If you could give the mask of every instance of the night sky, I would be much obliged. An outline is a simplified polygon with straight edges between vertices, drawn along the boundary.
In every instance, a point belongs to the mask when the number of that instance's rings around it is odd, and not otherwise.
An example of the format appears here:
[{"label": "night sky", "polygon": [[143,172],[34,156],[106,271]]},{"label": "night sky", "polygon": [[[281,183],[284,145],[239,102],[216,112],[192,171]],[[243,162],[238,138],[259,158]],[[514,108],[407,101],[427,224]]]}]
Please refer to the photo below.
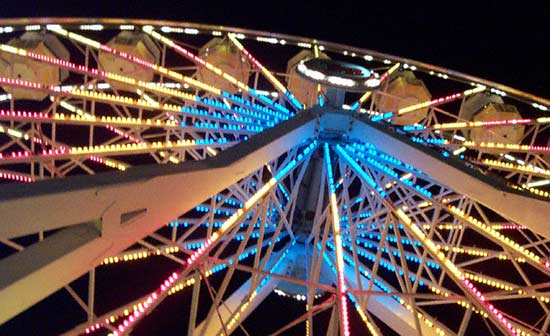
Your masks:
[{"label": "night sky", "polygon": [[[84,17],[127,17],[151,19],[161,19],[223,25],[312,37],[374,50],[438,65],[497,82],[550,99],[550,66],[547,46],[550,33],[550,12],[541,5],[532,5],[528,1],[514,2],[523,6],[501,5],[499,1],[484,0],[468,3],[442,0],[439,4],[418,6],[418,1],[409,1],[407,5],[399,5],[393,1],[361,1],[359,5],[337,0],[328,5],[321,5],[316,2],[294,0],[293,2],[265,1],[250,2],[240,1],[226,1],[221,5],[202,0],[186,1],[171,1],[159,0],[135,3],[126,6],[110,1],[47,1],[43,0],[27,1],[3,1],[0,17],[62,17],[67,16]],[[174,316],[170,309],[179,307],[166,305],[166,316]],[[156,332],[144,322],[144,334]],[[268,307],[263,311],[275,309]],[[449,8],[451,2],[455,8]]]},{"label": "night sky", "polygon": [[207,1],[136,1],[129,5],[123,5],[117,1],[85,1],[35,0],[29,1],[6,2],[0,12],[1,17],[58,16],[125,17],[174,20],[226,25],[313,37],[375,50],[443,66],[504,84],[545,97],[550,97],[550,85],[547,43],[550,32],[549,11],[543,5],[544,1],[515,1],[511,4],[493,0],[449,2],[429,2],[409,1],[403,5],[394,1],[331,1],[327,6],[315,1]]}]

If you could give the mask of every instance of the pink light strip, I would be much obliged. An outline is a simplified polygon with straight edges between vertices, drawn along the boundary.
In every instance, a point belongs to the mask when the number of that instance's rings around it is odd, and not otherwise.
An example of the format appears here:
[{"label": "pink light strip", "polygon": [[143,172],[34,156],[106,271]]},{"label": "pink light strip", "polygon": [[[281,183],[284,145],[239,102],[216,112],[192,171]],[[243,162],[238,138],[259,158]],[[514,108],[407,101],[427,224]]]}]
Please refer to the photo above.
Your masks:
[{"label": "pink light strip", "polygon": [[481,121],[468,121],[447,123],[439,124],[435,124],[428,128],[435,129],[460,129],[465,128],[484,127],[501,126],[521,124],[530,124],[536,121],[533,119],[509,119],[505,120]]},{"label": "pink light strip", "polygon": [[[157,301],[160,296],[167,295],[168,290],[172,287],[176,279],[182,275],[187,269],[194,266],[212,248],[214,244],[244,216],[245,216],[248,210],[253,207],[282,179],[300,162],[305,159],[306,155],[300,154],[286,166],[280,170],[278,174],[273,177],[245,202],[244,207],[239,209],[223,223],[221,227],[208,238],[201,247],[188,257],[182,270],[177,273],[175,272],[161,284],[159,288],[149,295],[146,300],[149,304],[142,309],[135,312],[117,326],[115,332],[113,332],[114,336],[118,336],[124,333],[142,317],[149,308]],[[303,153],[310,153],[316,146],[316,141],[307,147]]]},{"label": "pink light strip", "polygon": [[325,162],[327,171],[327,176],[329,187],[329,199],[332,216],[334,243],[336,254],[336,264],[337,272],[340,308],[341,331],[344,336],[350,336],[349,321],[346,296],[347,292],[347,288],[345,282],[343,253],[342,244],[342,240],[340,232],[340,219],[334,185],[334,181],[328,143],[324,143]]}]

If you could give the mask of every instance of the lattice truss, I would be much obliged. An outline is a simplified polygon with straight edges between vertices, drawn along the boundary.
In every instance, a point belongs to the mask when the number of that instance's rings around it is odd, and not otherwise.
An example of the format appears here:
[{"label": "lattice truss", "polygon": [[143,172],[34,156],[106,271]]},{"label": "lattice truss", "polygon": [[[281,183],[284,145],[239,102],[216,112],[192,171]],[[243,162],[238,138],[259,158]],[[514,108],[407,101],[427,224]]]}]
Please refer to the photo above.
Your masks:
[{"label": "lattice truss", "polygon": [[[498,84],[434,66],[358,48],[303,38],[245,30],[183,23],[160,23],[149,21],[60,19],[53,21],[3,20],[0,24],[0,252],[0,308],[1,333],[54,333],[104,335],[152,333],[164,314],[177,306],[178,332],[193,335],[264,334],[348,335],[353,334],[486,335],[495,334],[546,335],[550,325],[548,279],[550,273],[548,229],[550,168],[547,160],[550,118],[546,116],[549,101]],[[368,93],[345,93],[343,104],[335,105],[326,89],[296,76],[295,65],[314,56],[361,64],[380,73],[381,89]]]}]

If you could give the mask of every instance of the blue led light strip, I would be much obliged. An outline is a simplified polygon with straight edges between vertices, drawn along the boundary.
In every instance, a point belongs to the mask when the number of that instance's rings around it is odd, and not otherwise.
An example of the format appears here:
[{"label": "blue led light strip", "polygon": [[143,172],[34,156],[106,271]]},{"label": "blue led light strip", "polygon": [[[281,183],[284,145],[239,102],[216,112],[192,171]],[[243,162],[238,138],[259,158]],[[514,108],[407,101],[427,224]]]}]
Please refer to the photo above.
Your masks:
[{"label": "blue led light strip", "polygon": [[412,173],[416,175],[425,175],[422,171],[409,164],[405,163],[394,157],[378,151],[373,145],[369,143],[361,144],[355,143],[351,145],[351,148],[348,144],[345,148],[361,158],[366,158],[366,155],[370,156],[379,160],[385,161],[395,167],[397,167],[401,170],[405,170]]},{"label": "blue led light strip", "polygon": [[357,162],[350,157],[343,148],[336,144],[335,148],[339,155],[341,155],[347,162],[350,166],[354,168],[356,173],[362,177],[371,187],[371,188],[375,190],[384,198],[388,195],[385,192],[382,188],[378,187],[375,181],[361,168]]},{"label": "blue led light strip", "polygon": [[202,105],[223,111],[227,113],[235,113],[258,119],[262,120],[263,123],[268,126],[271,127],[278,123],[280,119],[270,117],[270,116],[264,113],[254,112],[248,109],[238,106],[234,106],[230,108],[222,102],[212,99],[206,98],[201,98],[197,96],[196,101]]},{"label": "blue led light strip", "polygon": [[[430,191],[414,183],[409,180],[401,180],[398,174],[393,169],[388,167],[384,165],[380,162],[370,157],[365,157],[363,162],[372,167],[393,178],[397,182],[405,185],[412,188],[417,192],[421,194],[426,197],[430,198],[433,196]],[[346,145],[346,150],[351,150],[351,146]]]}]

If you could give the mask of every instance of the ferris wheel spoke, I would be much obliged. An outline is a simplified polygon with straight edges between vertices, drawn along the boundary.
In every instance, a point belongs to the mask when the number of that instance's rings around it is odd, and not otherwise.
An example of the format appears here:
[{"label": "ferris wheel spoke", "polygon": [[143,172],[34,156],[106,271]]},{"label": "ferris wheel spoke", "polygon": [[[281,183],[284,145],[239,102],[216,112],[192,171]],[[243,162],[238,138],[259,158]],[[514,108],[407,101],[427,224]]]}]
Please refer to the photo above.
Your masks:
[{"label": "ferris wheel spoke", "polygon": [[[354,103],[351,105],[350,110],[355,111],[359,109],[364,102],[368,100],[371,96],[372,95],[372,91],[367,91]],[[380,78],[380,85],[384,83],[384,81],[388,79],[401,65],[400,63],[396,63],[386,71]]]},{"label": "ferris wheel spoke", "polygon": [[[172,274],[170,278],[163,282],[159,289],[149,294],[148,300],[151,301],[145,309],[118,324],[117,328],[121,333],[125,333],[128,329],[133,327],[139,320],[144,317],[144,313],[150,310],[149,307],[154,308],[166,297],[168,292],[174,285],[176,279],[186,275],[200,260],[204,259],[218,242],[223,235],[230,232],[235,232],[239,229],[238,224],[244,219],[246,214],[256,207],[256,202],[260,201],[279,181],[287,175],[304,159],[304,155],[307,157],[311,150],[317,146],[315,142],[305,148],[299,156],[284,167],[261,188],[247,200],[243,208],[239,210],[226,220],[216,232],[209,236],[205,243],[186,260],[186,264],[183,270],[177,273]],[[218,292],[223,294],[233,271],[230,276],[226,276],[222,289]],[[222,243],[222,247],[218,250],[217,255],[224,249],[228,241]],[[249,239],[245,237],[245,241],[242,242],[238,251],[242,251],[245,242]],[[254,226],[250,225],[247,231],[248,237]],[[213,307],[217,307],[220,302],[215,302]],[[212,317],[212,310],[208,315]],[[260,215],[258,211],[255,218]]]},{"label": "ferris wheel spoke", "polygon": [[[435,124],[439,129],[437,135],[444,135],[439,131],[447,127],[457,129],[465,128],[472,129],[483,127],[492,140],[487,142],[476,142],[455,134],[451,136],[447,134],[444,138],[427,137],[427,143],[451,145],[459,147],[451,153],[465,160],[480,167],[488,167],[484,170],[497,170],[501,172],[509,172],[505,178],[515,184],[513,188],[524,190],[540,197],[549,197],[547,193],[533,187],[548,184],[548,179],[535,181],[532,178],[537,176],[537,172],[543,173],[547,167],[545,161],[539,159],[537,163],[526,162],[531,155],[537,159],[548,150],[547,146],[533,146],[533,142],[537,137],[539,130],[539,124],[527,129],[522,139],[517,143],[511,143],[502,135],[493,132],[493,129],[504,129],[502,125],[529,125],[533,119],[510,119],[504,120],[448,123],[450,124]],[[479,153],[477,158],[465,157],[462,153],[467,150],[475,150]],[[418,131],[422,130],[422,126],[418,125],[408,128],[408,131],[418,135]],[[532,140],[526,139],[531,132]],[[487,158],[483,153],[493,154]],[[545,122],[547,118],[537,118]],[[415,138],[421,142],[425,141]],[[469,130],[463,132],[467,134]]]},{"label": "ferris wheel spoke", "polygon": [[[174,113],[177,115],[187,115],[193,117],[200,117],[208,119],[208,117],[211,113],[175,104],[153,102],[142,99],[136,99],[129,96],[116,95],[74,88],[70,90],[63,90],[43,84],[34,82],[14,80],[10,78],[0,77],[0,83],[11,86],[40,91],[46,91],[54,97],[66,97],[79,98],[101,103],[113,104],[120,106],[128,107],[140,110],[145,109],[163,112]],[[247,120],[248,126],[262,130],[266,127],[274,126],[276,122],[267,117],[258,115],[251,117],[251,113],[244,109],[234,111],[207,99],[201,100],[198,98],[191,100],[195,103],[215,108],[229,114],[243,115]],[[220,116],[211,119],[215,122],[220,121],[227,125],[232,126],[236,122],[240,129],[240,118],[231,117],[229,118]],[[130,124],[137,122],[136,118],[128,118],[120,120]],[[87,118],[75,118],[84,120],[91,119],[92,123],[99,117],[90,116]],[[262,120],[260,122],[252,123],[253,118]],[[63,115],[57,115],[60,120],[65,119]],[[5,115],[9,116],[14,114],[7,111]],[[217,128],[214,122],[211,127],[205,128]],[[35,114],[27,114],[31,119]],[[231,127],[224,128],[231,130]],[[103,119],[108,120],[108,116]],[[234,122],[228,122],[228,119]],[[13,112],[18,116],[17,112]]]},{"label": "ferris wheel spoke", "polygon": [[[0,333],[29,333],[25,322],[37,311],[19,312],[29,307],[48,308],[51,300],[33,304],[47,296],[64,302],[56,307],[60,315],[75,307],[76,322],[48,317],[43,332],[52,334],[69,329],[66,335],[150,333],[150,325],[180,298],[188,297],[182,321],[188,333],[252,333],[248,321],[264,315],[275,295],[291,308],[253,331],[262,334],[305,331],[306,336],[326,332],[344,335],[361,327],[364,334],[380,335],[392,330],[398,334],[451,335],[504,333],[522,335],[545,334],[550,327],[549,289],[550,241],[544,224],[550,192],[549,135],[548,100],[475,77],[394,56],[318,40],[248,30],[198,24],[134,20],[40,19],[35,22],[4,19],[0,25],[0,130],[1,230],[0,301],[8,303],[0,313],[3,323]],[[313,57],[345,63],[366,59],[370,69],[383,72],[378,90],[354,93],[341,88],[342,106],[326,106],[325,86],[296,74],[297,65]],[[254,57],[255,49],[272,56],[268,68]],[[137,269],[147,276],[139,287],[130,278]],[[301,50],[289,60],[285,55]],[[150,323],[138,323],[147,315]]]},{"label": "ferris wheel spoke", "polygon": [[[295,166],[297,162],[293,161],[292,163],[286,166],[287,170],[283,170],[280,177],[284,176],[285,175]],[[55,216],[52,216],[52,211],[48,210],[50,214],[49,219],[54,221],[57,225],[63,225],[64,221],[59,222],[55,220]],[[62,217],[65,218],[65,223],[67,220],[71,220],[75,217],[71,215],[67,216],[68,214],[65,210]],[[65,231],[61,231],[62,234],[59,239],[62,239],[63,235],[64,234],[69,234],[73,231],[69,230],[67,231],[63,230]],[[253,202],[254,203],[255,202],[254,198],[253,198],[248,201],[252,203],[246,204],[249,208]],[[41,206],[38,206],[34,201],[32,206],[35,210]],[[9,260],[6,260],[6,259],[2,261],[2,265],[7,265],[7,264]],[[226,223],[230,223],[224,227],[223,225],[221,229],[227,229],[227,226],[229,226],[232,224],[229,222]],[[9,232],[6,236],[6,232],[5,230],[3,235],[6,237],[10,237],[10,233]],[[259,191],[263,193],[267,191],[267,189],[265,188]],[[77,201],[78,197],[73,197],[71,198],[73,201]],[[5,201],[1,204],[4,206],[10,203]],[[57,262],[61,262],[61,263],[65,260],[62,258],[57,260]],[[101,239],[97,240],[94,240],[94,242],[100,243]],[[84,214],[80,212],[80,213],[77,215],[81,217]],[[49,197],[49,201],[56,201],[51,199],[53,197]],[[3,290],[3,294],[8,295],[8,293],[4,291]],[[310,146],[311,147],[307,147],[309,151],[313,148]],[[49,225],[46,223],[41,223],[41,225]],[[131,241],[131,237],[126,237],[126,239],[130,239]],[[272,182],[271,186],[273,186],[275,182]],[[208,192],[208,190],[204,190],[203,192]],[[165,289],[162,293],[166,292],[166,290]],[[66,241],[73,241],[70,239]],[[42,245],[46,247],[47,249],[47,245]],[[172,283],[174,280],[174,278],[172,278]],[[23,219],[20,216],[19,219]],[[96,230],[92,230],[93,233]],[[86,238],[83,235],[82,238]],[[25,254],[25,251],[21,252]],[[75,228],[78,229],[77,225]],[[138,233],[136,232],[136,234],[140,234]],[[84,266],[82,263],[80,264]],[[303,158],[304,157],[300,158],[303,159]],[[94,210],[90,209],[91,210],[93,211]],[[79,222],[79,220],[76,221]],[[43,221],[41,222],[46,222],[44,221]],[[5,226],[4,229],[6,229]],[[48,208],[49,210],[49,205]],[[158,298],[158,293],[157,296]]]},{"label": "ferris wheel spoke", "polygon": [[[72,149],[71,147],[58,140],[53,140],[47,137],[43,134],[36,134],[32,130],[28,132],[11,130],[20,138],[23,138],[31,142],[31,147],[36,144],[42,146],[47,146],[51,148],[47,150],[43,149],[42,151],[42,155],[52,155],[59,154]],[[130,166],[115,160],[102,158],[94,155],[89,156],[80,158],[71,157],[69,162],[81,168],[90,173],[93,173],[91,169],[84,165],[81,161],[85,159],[113,168],[124,170]],[[23,151],[14,151],[9,154],[12,159],[24,159],[32,156],[28,146],[23,146]],[[57,168],[50,166],[44,166],[45,169],[50,171],[54,175],[63,175]],[[17,173],[14,177],[8,174],[4,177],[17,180]],[[26,181],[30,182],[38,178],[31,175],[31,179]],[[44,176],[40,176],[38,179],[44,178]],[[1,161],[3,157],[1,155],[0,160]]]},{"label": "ferris wheel spoke", "polygon": [[117,156],[150,153],[161,150],[178,149],[192,149],[205,148],[210,146],[224,148],[235,145],[239,142],[234,141],[228,142],[225,138],[221,138],[216,142],[205,140],[206,144],[200,144],[201,140],[189,140],[183,141],[179,140],[175,142],[170,141],[163,143],[162,142],[133,144],[120,144],[79,147],[66,148],[44,151],[38,154],[32,154],[28,152],[15,152],[3,154],[0,160],[0,164],[5,164],[24,163],[49,161],[53,159],[58,160],[66,160],[74,158],[86,158],[95,155],[108,156],[113,155]]},{"label": "ferris wheel spoke", "polygon": [[[504,332],[516,331],[516,327],[506,320],[498,316],[499,312],[495,307],[486,303],[483,295],[472,285],[470,281],[465,278],[462,271],[457,268],[453,263],[442,254],[438,254],[439,250],[433,241],[423,232],[421,228],[406,215],[403,210],[395,208],[393,205],[390,205],[394,213],[403,223],[410,233],[414,235],[417,240],[421,241],[423,245],[433,257],[444,261],[442,267],[447,271],[446,273],[464,292],[476,305],[480,309],[484,311],[488,314],[495,325]],[[374,183],[371,178],[367,176],[365,172],[354,162],[352,158],[343,151],[343,149],[337,147],[339,153],[351,166],[356,172],[370,184]],[[373,184],[373,189],[380,194],[380,197],[384,198],[384,194],[377,190]]]},{"label": "ferris wheel spoke", "polygon": [[[159,41],[175,50],[178,54],[187,58],[202,67],[232,84],[251,95],[251,97],[257,98],[262,104],[266,104],[277,111],[269,110],[258,108],[252,104],[256,110],[258,110],[263,113],[268,112],[284,118],[290,116],[290,112],[283,106],[273,102],[248,86],[247,84],[240,81],[233,76],[225,72],[216,66],[204,60],[176,43],[172,40],[148,27],[143,27],[143,31]],[[230,99],[234,102],[238,102],[243,99],[229,93],[221,91],[217,94],[221,93],[224,98]]]},{"label": "ferris wheel spoke", "polygon": [[324,145],[324,157],[327,173],[327,184],[329,191],[329,198],[333,236],[333,238],[336,254],[336,268],[338,284],[337,288],[339,292],[338,297],[339,320],[340,324],[339,328],[341,335],[348,336],[350,333],[349,320],[346,297],[346,288],[344,270],[344,264],[340,220],[339,210],[338,208],[334,185],[333,169],[330,154],[329,146],[326,142]]},{"label": "ferris wheel spoke", "polygon": [[[252,104],[237,97],[230,96],[229,94],[222,94],[221,90],[199,81],[172,71],[160,66],[148,62],[106,46],[100,43],[76,34],[65,31],[63,35],[71,37],[79,36],[78,41],[83,42],[90,46],[109,52],[139,66],[145,66],[149,69],[152,69],[161,75],[167,75],[172,78],[178,80],[182,80],[188,85],[194,86],[198,89],[203,89],[225,102],[229,101],[233,103],[233,107],[227,103],[224,112],[243,114],[247,115],[249,119],[253,116],[264,116],[263,119],[274,121],[268,122],[271,126],[281,120],[287,119],[285,115],[268,108],[263,108],[256,104]],[[146,83],[133,78],[94,69],[90,69],[86,67],[40,55],[31,54],[40,61],[49,61],[58,66],[63,65],[65,68],[92,76],[102,78],[108,81],[112,81],[119,82],[125,85],[133,85],[144,90],[151,91],[166,96],[178,98],[193,104],[197,104],[205,106],[214,106],[220,108],[224,104],[215,104],[206,98],[202,99],[198,96],[167,87],[157,85],[154,83]],[[181,107],[171,104],[160,104],[149,99],[139,101],[142,105],[146,102],[150,104],[149,108],[153,108],[156,106],[161,106],[165,109],[172,112],[181,112]],[[76,88],[72,88],[71,91],[79,90]],[[52,28],[55,32],[58,28]],[[24,50],[18,54],[26,52]],[[88,95],[93,95],[93,93],[88,93]]]},{"label": "ferris wheel spoke", "polygon": [[[440,202],[433,198],[430,192],[416,185],[406,185],[406,187],[412,187],[409,189],[413,192],[417,193],[417,196],[421,197],[428,200],[433,204]],[[532,255],[532,252],[524,252],[523,255],[526,256],[529,261],[533,260],[534,258],[538,258],[533,265],[540,270],[546,273],[548,269],[545,263],[543,261],[541,264],[540,257]],[[515,247],[516,252],[520,252],[524,250],[522,246],[520,250],[517,243],[511,241],[511,243],[505,244],[503,247],[506,251],[510,246]],[[492,229],[489,229],[494,231],[496,236],[499,243],[502,244],[510,239]],[[372,165],[377,169],[384,173],[388,174],[395,177],[398,175],[391,170],[383,170],[380,165]],[[472,203],[477,206],[478,211],[483,214],[482,210],[476,203]],[[443,204],[438,205],[443,207]],[[502,236],[502,238],[500,239],[497,238]],[[400,180],[394,180],[397,181],[402,181]]]},{"label": "ferris wheel spoke", "polygon": [[[153,70],[160,74],[195,87],[216,95],[221,98],[222,91],[219,89],[208,84],[192,78],[158,65],[120,51],[89,38],[66,30],[60,27],[54,26],[50,26],[49,30],[78,42],[102,51],[107,52],[125,60],[133,63]],[[153,90],[175,95],[180,98],[186,98],[193,97],[193,95],[182,93],[172,89],[164,88],[145,83],[138,83],[135,79],[115,74],[111,74],[103,72],[110,80],[116,80],[124,82],[131,82],[128,84],[140,85],[144,85],[146,89]],[[249,105],[238,101],[228,95],[223,95],[223,97],[243,107]],[[254,105],[251,107],[259,112],[275,114],[275,112],[258,108]],[[150,30],[144,28],[145,33],[150,33]],[[153,33],[152,37],[157,37]],[[78,70],[84,70],[82,67]],[[199,58],[196,56],[192,59]]]},{"label": "ferris wheel spoke", "polygon": [[[206,333],[210,334],[219,332],[221,328],[225,334],[229,333],[227,329],[231,329],[238,318],[232,323],[228,320],[224,319],[220,314],[220,309],[229,309],[230,319],[234,313],[239,311],[243,306],[237,306],[235,311],[233,311],[227,307],[227,303],[222,303],[224,295],[232,278],[235,271],[235,266],[231,265],[228,270],[220,287],[217,292],[215,298],[211,293],[212,305],[206,318],[197,326],[197,330],[202,333]],[[258,222],[260,218],[264,218],[267,210],[269,201],[267,197],[260,200],[251,222],[254,223]],[[240,243],[237,249],[238,253],[243,250],[250,238],[253,229],[255,225],[249,225],[245,234],[245,238]],[[219,320],[215,320],[214,313],[217,313]],[[252,289],[251,283],[248,287]],[[264,223],[260,223],[261,226]],[[222,247],[220,251],[224,248]]]},{"label": "ferris wheel spoke", "polygon": [[371,118],[372,121],[375,121],[391,119],[392,117],[402,115],[416,111],[420,109],[428,107],[432,107],[451,102],[458,99],[476,94],[485,91],[486,87],[482,85],[479,85],[474,88],[466,90],[461,92],[449,95],[443,97],[428,101],[422,102],[408,106],[400,108],[396,111],[386,112]]},{"label": "ferris wheel spoke", "polygon": [[[378,277],[375,281],[374,289],[366,293],[371,295],[370,301],[363,306],[365,310],[370,306],[376,313],[377,317],[393,329],[402,334],[413,334],[419,331],[415,325],[411,306],[406,304],[401,297],[403,293],[396,290],[382,278]],[[424,335],[439,335],[443,332],[450,335],[454,334],[444,326],[436,321],[423,311],[416,317],[421,319],[425,328],[421,329]],[[360,281],[367,282],[371,277],[370,268],[361,262],[359,262],[360,277]],[[351,288],[357,288],[355,277],[351,276],[346,279],[352,284]],[[346,272],[352,262],[352,258],[345,258],[346,265]],[[387,296],[392,296],[390,300],[380,299]],[[325,260],[332,264],[325,254]],[[358,292],[357,290],[349,289],[353,292]],[[408,298],[408,295],[403,296]]]},{"label": "ferris wheel spoke", "polygon": [[[272,288],[272,285],[266,286],[266,277],[256,286],[254,286],[254,276],[244,285],[246,292],[251,293],[247,300],[238,300],[243,303],[239,306],[235,306],[236,301],[231,298],[236,295],[238,296],[246,293],[238,294],[243,287],[233,294],[233,296],[226,300],[224,304],[221,304],[221,298],[227,287],[227,284],[232,275],[233,270],[240,268],[235,262],[230,265],[230,271],[222,283],[221,288],[218,292],[214,301],[214,305],[206,319],[196,328],[200,331],[203,324],[202,328],[206,328],[212,332],[221,328],[220,324],[213,323],[217,320],[212,320],[213,311],[218,309],[218,304],[225,317],[221,324],[227,324],[228,329],[234,328],[237,325],[244,319],[243,315],[248,314],[247,308],[254,298],[257,302],[257,297],[265,297],[265,289]],[[266,212],[270,207],[269,196],[262,201],[262,211],[257,213],[254,218],[262,217],[265,218]],[[273,241],[267,243],[269,246],[267,253],[262,258],[262,264],[264,264],[264,260],[270,259],[272,246],[274,246]],[[250,269],[255,275],[258,269],[263,269],[262,267],[258,268],[255,266]],[[282,220],[277,226],[276,232],[279,232],[282,227]],[[229,315],[227,315],[226,309],[229,309],[228,304],[235,309],[229,310]],[[270,269],[279,262],[275,263],[271,262]],[[265,223],[263,218],[260,225]],[[271,271],[263,274],[269,275]],[[256,254],[256,260],[260,254]],[[245,242],[240,244],[244,247]],[[252,304],[257,306],[258,302]],[[253,292],[252,288],[257,288]]]},{"label": "ferris wheel spoke", "polygon": [[[114,327],[116,322],[123,318],[143,309],[144,306],[147,302],[148,296],[146,295],[135,300],[128,302],[97,317],[90,323],[83,323],[64,333],[66,335],[78,335],[84,332],[87,334],[102,328],[118,332],[116,328]],[[174,295],[189,287],[194,285],[197,281],[194,275],[189,275],[180,279],[179,279],[169,291],[167,295]],[[218,272],[225,270],[227,265],[223,263],[214,263],[209,269],[205,270],[204,274],[207,278]],[[249,256],[256,254],[257,250],[253,247],[246,248],[241,255],[234,255],[227,258],[242,260]],[[158,251],[159,247],[153,247],[154,251]]]},{"label": "ferris wheel spoke", "polygon": [[241,42],[237,40],[236,36],[231,33],[227,36],[233,44],[257,67],[258,67],[263,74],[274,86],[283,97],[288,100],[295,109],[299,110],[303,109],[303,104],[299,102],[296,98],[268,69],[264,66],[246,49],[244,47]]},{"label": "ferris wheel spoke", "polygon": [[[382,227],[382,231],[379,242],[375,243],[376,252],[374,264],[371,269],[370,277],[366,289],[368,291],[372,290],[374,285],[375,285],[374,280],[378,277],[378,273],[382,259],[383,247],[385,241],[388,233],[389,227],[389,223],[390,217],[386,217],[384,224],[378,226]],[[360,302],[365,306],[369,301],[369,295],[366,295]],[[364,235],[358,235],[361,237]],[[358,283],[361,284],[361,282]]]},{"label": "ferris wheel spoke", "polygon": [[[440,182],[463,194],[472,196],[472,191],[465,189],[463,184],[458,184],[449,178],[448,172],[444,177],[434,169],[435,162],[442,162],[436,157],[428,156],[429,150],[424,151],[413,149],[413,147],[406,146],[402,149],[410,153],[414,152],[414,158],[409,156],[409,162],[416,167]],[[477,201],[481,201],[495,211],[502,214],[505,217],[510,218],[519,223],[526,225],[528,220],[524,215],[518,216],[509,208],[504,209],[499,205],[494,203],[495,198],[487,199],[483,197],[476,196]],[[385,146],[388,148],[386,152],[391,155],[396,155],[395,147],[387,147],[387,144],[382,145],[383,142],[378,138],[371,137],[370,139],[364,139],[372,134],[365,133],[367,129],[377,133],[365,124],[359,123],[351,133],[358,132],[356,136],[370,142],[378,147]],[[523,199],[522,204],[529,204],[535,207],[537,203],[543,208],[534,212],[538,214],[546,210],[546,206],[542,207],[545,202],[531,198],[530,196],[511,193],[506,193],[513,198],[520,197]],[[450,165],[445,164],[447,172],[453,171],[459,175],[464,174],[464,179],[473,179],[483,178],[482,176],[474,174],[470,174],[467,169],[454,168]],[[493,193],[494,187],[480,179],[479,180],[478,188],[489,188],[486,193]],[[387,137],[381,132],[377,134],[383,137],[388,141],[392,141],[397,146],[398,143],[403,144],[393,138]],[[528,224],[532,230],[537,231],[541,229],[537,223],[533,222]],[[511,201],[510,196],[506,200]]]},{"label": "ferris wheel spoke", "polygon": [[289,329],[297,325],[303,321],[307,321],[307,319],[310,319],[314,316],[324,311],[333,307],[336,301],[334,295],[324,301],[317,304],[313,306],[307,312],[301,316],[290,322],[276,331],[270,334],[270,336],[276,336],[282,334]]}]

